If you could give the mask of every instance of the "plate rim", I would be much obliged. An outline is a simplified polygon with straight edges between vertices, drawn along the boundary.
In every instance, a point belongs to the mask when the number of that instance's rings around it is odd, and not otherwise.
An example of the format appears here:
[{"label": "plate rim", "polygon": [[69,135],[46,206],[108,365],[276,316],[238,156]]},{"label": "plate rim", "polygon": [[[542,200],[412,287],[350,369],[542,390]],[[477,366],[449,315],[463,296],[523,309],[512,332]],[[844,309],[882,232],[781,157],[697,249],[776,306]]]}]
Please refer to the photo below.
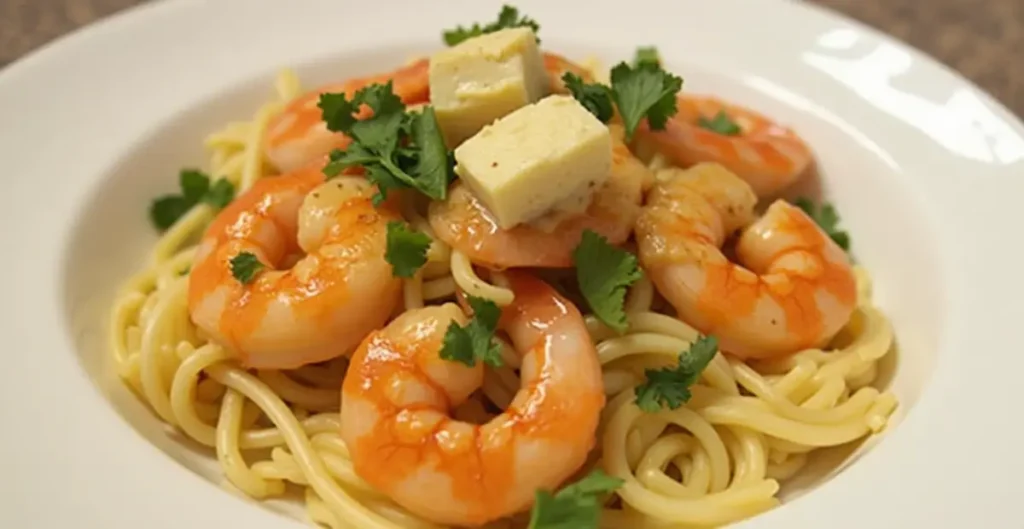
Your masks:
[{"label": "plate rim", "polygon": [[[964,498],[964,488],[991,496],[983,502],[989,515],[1008,523],[1017,519],[1009,487],[1001,493],[986,490],[983,486],[1024,471],[1024,458],[1009,449],[1024,440],[1024,427],[1005,426],[997,432],[1002,436],[982,451],[972,451],[970,466],[964,464],[966,456],[942,469],[929,468],[928,462],[915,454],[915,447],[944,443],[955,448],[958,442],[979,439],[963,433],[971,428],[962,428],[943,440],[930,439],[928,434],[943,420],[944,411],[968,408],[951,393],[964,388],[965,380],[990,381],[993,386],[1008,380],[1014,365],[1024,367],[1024,362],[1010,357],[1005,372],[992,373],[970,364],[961,356],[946,355],[945,364],[937,365],[912,413],[862,460],[818,488],[813,494],[737,525],[737,527],[785,527],[808,523],[829,510],[841,509],[843,520],[830,520],[831,527],[862,527],[865,521],[877,520],[871,510],[843,507],[844,503],[859,504],[871,486],[870,471],[876,470],[886,458],[904,457],[905,468],[919,473],[917,483],[948,476],[949,468],[974,469],[959,476],[954,485],[936,482],[927,496],[917,492],[918,510],[890,512],[915,501],[892,497],[901,491],[883,484],[873,483],[877,488],[888,493],[886,499],[872,495],[874,507],[902,525],[931,520],[953,523],[957,510],[971,510],[982,504],[978,497]],[[132,473],[134,462],[148,461],[147,467],[161,482],[172,488],[190,508],[182,509],[179,502],[156,493],[133,498],[148,506],[135,510],[164,512],[164,518],[156,522],[167,528],[189,523],[201,527],[229,521],[234,524],[246,524],[257,529],[279,527],[283,518],[254,509],[244,501],[229,501],[220,493],[210,494],[210,483],[162,455],[161,451],[144,440],[141,444],[130,439],[139,435],[106,402],[78,365],[40,366],[30,355],[15,360],[6,382],[0,384],[0,394],[6,403],[17,402],[18,393],[9,385],[14,373],[48,375],[41,367],[53,368],[52,375],[67,384],[66,388],[83,391],[73,402],[96,412],[89,417],[72,418],[64,425],[74,432],[104,427],[121,433],[119,446],[96,447],[96,454],[83,455],[75,451],[53,454],[53,466],[62,463],[82,474],[71,474],[72,483],[91,488],[82,498],[52,497],[57,506],[66,507],[67,515],[55,512],[62,509],[45,509],[28,491],[42,492],[30,461],[14,462],[14,477],[33,486],[16,489],[14,508],[0,514],[0,521],[7,516],[23,516],[17,520],[38,522],[60,516],[92,516],[92,518],[76,518],[89,526],[104,526],[114,529],[144,522],[154,526],[154,519],[127,510],[102,512],[82,500],[103,497],[97,489],[111,487],[107,500],[118,499],[115,491],[139,491],[109,481],[90,480],[85,472]],[[27,77],[43,75],[47,66],[78,59],[83,64],[98,60],[85,54],[103,38],[119,33],[139,32],[146,25],[205,8],[200,0],[166,0],[138,5],[54,40],[0,70],[0,101]],[[1001,122],[1018,134],[1024,134],[1024,124],[1006,106],[959,74],[925,53],[856,21],[821,6],[771,0],[762,0],[752,9],[774,9],[801,19],[803,23],[850,28],[870,40],[887,43],[908,53],[914,65],[950,86],[963,89],[979,98]],[[43,346],[48,339],[51,346],[62,341],[65,348],[71,341],[64,337],[31,337],[20,323],[49,307],[58,307],[61,287],[51,286],[54,290],[46,300],[37,301],[10,295],[3,302],[5,336],[15,337],[15,346],[32,348]],[[977,408],[976,424],[997,425],[1002,412],[1012,412],[1012,394],[998,388],[968,388],[976,392],[958,396],[978,404],[992,403],[992,397],[1006,397],[991,408]],[[994,267],[994,272],[1011,272],[1013,256],[1020,257],[1020,251],[1001,248],[995,234],[980,235],[965,245],[963,252],[990,252],[985,255],[1006,258]],[[1019,179],[1013,179],[1024,165],[989,166],[981,191],[1024,190]],[[36,269],[26,265],[0,264],[0,272],[6,268],[5,291],[32,295],[32,289],[13,278],[50,273],[57,263],[49,263]],[[33,249],[41,251],[43,255],[61,256],[64,240],[34,243],[23,233],[4,233],[6,246],[29,255]],[[964,235],[991,228],[995,223],[1011,217],[992,212],[969,210],[979,217],[965,221],[957,230]],[[972,306],[982,306],[993,298],[984,297],[995,286],[984,284],[984,293],[971,293],[972,285],[963,280],[948,287],[963,300],[975,300]],[[30,427],[25,410],[6,404],[0,410],[5,423],[18,429]],[[1000,324],[1009,329],[1023,312],[1014,306],[991,317],[992,321],[976,328],[997,328]],[[979,348],[1005,348],[1009,330],[977,340]],[[962,341],[975,327],[975,318],[955,322],[947,331]],[[93,188],[100,177],[96,175],[74,194],[54,200],[59,204],[72,204]],[[0,441],[7,447],[32,454],[32,442],[23,438]],[[12,214],[27,214],[27,206],[17,205],[1,213],[10,222],[20,219]],[[1007,195],[992,197],[989,208],[1012,207]],[[6,145],[20,145],[14,134],[6,136],[0,127],[0,153]],[[965,257],[949,249],[944,254],[954,265],[965,266]],[[475,2],[469,12],[485,12],[499,2]],[[738,0],[716,2],[713,7],[701,6],[712,11],[728,10],[727,4],[738,4]],[[243,0],[223,0],[217,7],[208,8],[222,12],[227,4],[241,5]],[[104,455],[109,459],[105,465],[85,462],[86,456],[99,457]],[[1024,294],[1024,286],[1008,285],[1003,294]],[[244,0],[265,10],[272,0]],[[978,359],[1007,361],[1007,358],[977,353]],[[541,12],[539,0],[526,0],[516,4],[532,4]],[[16,157],[15,167],[35,166]],[[97,161],[96,165],[114,165],[116,160]],[[11,301],[27,301],[25,308]],[[934,513],[921,518],[924,509]],[[305,527],[300,521],[288,527]],[[659,4],[656,0],[648,0],[647,5]],[[451,18],[472,20],[464,15]],[[470,2],[448,2],[451,6]],[[903,490],[912,500],[916,496]],[[612,5],[610,0],[597,1]]]}]

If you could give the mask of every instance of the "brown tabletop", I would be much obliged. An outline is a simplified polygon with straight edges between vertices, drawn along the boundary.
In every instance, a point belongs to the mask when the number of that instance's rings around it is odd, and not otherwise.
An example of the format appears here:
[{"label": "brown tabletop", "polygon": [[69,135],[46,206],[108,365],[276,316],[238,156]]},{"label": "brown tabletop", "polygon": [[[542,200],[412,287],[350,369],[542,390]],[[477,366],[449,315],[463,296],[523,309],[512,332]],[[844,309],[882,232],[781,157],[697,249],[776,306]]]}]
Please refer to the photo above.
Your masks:
[{"label": "brown tabletop", "polygon": [[[1024,116],[1024,53],[1024,0],[809,0],[827,6],[874,26],[921,49],[961,72],[1005,104],[1020,116]],[[146,0],[0,0],[0,67],[50,40],[76,28]]]}]

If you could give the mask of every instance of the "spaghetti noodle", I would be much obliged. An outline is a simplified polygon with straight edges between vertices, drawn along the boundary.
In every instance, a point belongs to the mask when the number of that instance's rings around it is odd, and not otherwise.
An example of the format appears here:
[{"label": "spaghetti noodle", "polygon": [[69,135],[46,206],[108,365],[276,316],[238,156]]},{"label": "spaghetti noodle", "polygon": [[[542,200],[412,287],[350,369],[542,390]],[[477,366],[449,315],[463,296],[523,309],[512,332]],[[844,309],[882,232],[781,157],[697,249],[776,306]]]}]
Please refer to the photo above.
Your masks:
[{"label": "spaghetti noodle", "polygon": [[[626,300],[628,331],[619,335],[591,315],[585,319],[597,349],[609,401],[603,412],[596,450],[587,468],[599,466],[626,482],[604,505],[603,528],[698,527],[727,524],[773,508],[780,483],[798,473],[817,449],[855,441],[883,429],[897,403],[893,394],[871,387],[893,340],[889,322],[871,303],[871,281],[864,270],[857,268],[858,300],[854,315],[828,348],[805,350],[780,359],[746,362],[718,354],[706,369],[689,402],[677,409],[644,414],[633,402],[633,391],[646,367],[669,364],[699,336],[697,331],[668,312],[648,279],[633,284]],[[311,520],[332,528],[396,529],[437,527],[405,511],[358,476],[340,434],[339,391],[349,361],[345,357],[288,371],[243,369],[221,346],[205,338],[191,322],[187,302],[188,270],[197,249],[193,244],[215,216],[212,207],[199,203],[162,236],[151,251],[148,265],[125,284],[113,304],[110,337],[118,374],[165,422],[214,452],[228,482],[257,500],[280,495],[290,486],[302,488]],[[404,220],[433,238],[426,266],[404,281],[402,311],[453,299],[457,289],[504,306],[515,297],[498,272],[482,279],[467,256],[435,238],[417,203],[403,205]],[[277,99],[260,108],[250,122],[230,124],[207,138],[210,172],[244,190],[271,172],[261,148],[269,119],[300,93],[296,76],[284,71],[277,79]],[[519,389],[519,357],[509,343],[499,339],[504,367],[487,369],[482,390],[454,412],[457,419],[485,421],[494,407],[505,409]],[[526,519],[519,515],[489,524],[494,528],[525,527]]]}]

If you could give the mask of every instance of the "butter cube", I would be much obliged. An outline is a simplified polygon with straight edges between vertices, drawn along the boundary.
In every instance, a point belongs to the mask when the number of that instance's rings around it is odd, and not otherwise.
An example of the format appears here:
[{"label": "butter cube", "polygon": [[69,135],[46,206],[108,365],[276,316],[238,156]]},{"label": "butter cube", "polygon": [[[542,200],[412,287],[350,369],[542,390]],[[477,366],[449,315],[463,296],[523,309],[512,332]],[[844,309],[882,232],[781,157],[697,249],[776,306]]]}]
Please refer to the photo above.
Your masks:
[{"label": "butter cube", "polygon": [[488,124],[520,107],[536,101],[547,93],[549,86],[535,34],[530,28],[512,28],[472,38],[433,55],[430,60],[429,79],[431,100],[448,147],[453,148]]},{"label": "butter cube", "polygon": [[491,213],[499,225],[505,229],[535,220],[550,211],[558,211],[564,205],[566,209],[577,210],[589,203],[590,195],[609,177],[612,160],[612,144],[609,129],[570,96],[553,95],[515,111],[486,127],[455,149],[456,173]]}]

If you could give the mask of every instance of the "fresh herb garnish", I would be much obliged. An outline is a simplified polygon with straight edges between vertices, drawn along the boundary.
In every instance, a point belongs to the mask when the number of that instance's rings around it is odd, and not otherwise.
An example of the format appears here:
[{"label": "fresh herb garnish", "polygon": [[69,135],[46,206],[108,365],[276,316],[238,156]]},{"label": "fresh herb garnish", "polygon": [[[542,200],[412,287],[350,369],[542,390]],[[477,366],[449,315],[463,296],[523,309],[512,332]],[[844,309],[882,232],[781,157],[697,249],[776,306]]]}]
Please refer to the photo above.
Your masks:
[{"label": "fresh herb garnish", "polygon": [[850,238],[848,233],[838,227],[839,219],[838,214],[833,205],[827,202],[821,204],[820,208],[816,206],[809,198],[801,197],[796,200],[794,204],[801,209],[817,223],[833,241],[845,251],[849,251],[850,247]]},{"label": "fresh herb garnish", "polygon": [[400,221],[392,221],[387,223],[387,235],[385,259],[391,264],[394,276],[407,278],[412,276],[427,262],[427,253],[432,242],[430,237],[426,234],[409,229],[405,223]]},{"label": "fresh herb garnish", "polygon": [[443,32],[443,40],[449,46],[453,46],[473,37],[505,29],[519,27],[530,27],[536,34],[539,30],[539,23],[526,16],[520,17],[518,9],[508,5],[503,5],[496,21],[482,26],[476,23],[467,29],[461,26]]},{"label": "fresh herb garnish", "polygon": [[609,327],[621,333],[628,327],[624,308],[625,295],[629,286],[642,277],[635,254],[610,245],[605,238],[590,230],[584,230],[579,244],[573,252],[573,257],[579,288],[591,309],[598,318]]},{"label": "fresh herb garnish", "polygon": [[540,490],[535,493],[535,498],[528,529],[597,529],[601,514],[602,496],[616,490],[624,483],[622,479],[610,476],[599,470],[595,470],[585,477],[553,494],[547,491]]},{"label": "fresh herb garnish", "polygon": [[626,134],[626,141],[630,141],[641,121],[646,118],[651,129],[656,130],[664,129],[667,120],[677,112],[676,94],[681,90],[683,82],[681,78],[665,71],[659,65],[648,62],[642,62],[633,67],[624,62],[611,69],[611,85],[613,97],[624,122]]},{"label": "fresh herb garnish", "polygon": [[606,123],[614,116],[614,109],[611,90],[608,86],[598,83],[587,83],[580,77],[570,72],[565,72],[562,79],[566,87],[574,98],[578,101],[601,122]]},{"label": "fresh herb garnish", "polygon": [[500,346],[492,339],[502,310],[493,302],[489,300],[468,295],[466,299],[473,311],[473,316],[467,325],[463,327],[452,321],[447,329],[440,354],[441,359],[460,362],[471,367],[476,365],[476,361],[480,360],[494,367],[501,367],[503,363],[500,353]]},{"label": "fresh herb garnish", "polygon": [[724,110],[720,110],[713,118],[708,119],[702,115],[698,120],[698,125],[703,128],[725,136],[732,136],[739,135],[742,131],[741,127],[734,121],[730,117]]},{"label": "fresh herb garnish", "polygon": [[[373,198],[374,204],[381,204],[390,189],[407,188],[415,189],[435,200],[445,200],[447,187],[453,177],[453,160],[446,147],[433,108],[428,106],[417,112],[407,112],[404,104],[393,91],[392,81],[385,84],[373,84],[357,91],[350,100],[344,93],[327,93],[320,96],[319,104],[323,119],[329,130],[346,134],[352,138],[352,143],[344,150],[336,149],[330,153],[330,160],[323,171],[330,179],[348,167],[361,166],[365,169],[367,178],[377,186],[378,192]],[[374,112],[370,118],[360,120],[356,117],[364,104]]]},{"label": "fresh herb garnish", "polygon": [[233,200],[235,192],[233,184],[225,179],[220,179],[212,183],[210,177],[201,171],[194,169],[182,169],[179,174],[179,182],[180,194],[165,195],[154,200],[151,204],[149,210],[150,219],[157,229],[162,232],[169,228],[195,205],[201,202],[207,203],[217,209],[221,209]]},{"label": "fresh herb garnish", "polygon": [[248,284],[254,280],[256,276],[265,266],[253,253],[247,252],[241,252],[230,260],[230,266],[233,277],[243,284]]},{"label": "fresh herb garnish", "polygon": [[635,67],[643,64],[649,64],[660,68],[661,64],[660,56],[656,47],[651,46],[647,47],[638,47],[635,53],[633,63]]},{"label": "fresh herb garnish", "polygon": [[677,409],[691,398],[690,387],[699,380],[701,374],[718,351],[718,340],[713,336],[699,336],[690,346],[688,350],[680,354],[677,366],[658,369],[645,369],[646,381],[635,388],[636,404],[643,412],[654,413],[666,406],[671,409]]}]

